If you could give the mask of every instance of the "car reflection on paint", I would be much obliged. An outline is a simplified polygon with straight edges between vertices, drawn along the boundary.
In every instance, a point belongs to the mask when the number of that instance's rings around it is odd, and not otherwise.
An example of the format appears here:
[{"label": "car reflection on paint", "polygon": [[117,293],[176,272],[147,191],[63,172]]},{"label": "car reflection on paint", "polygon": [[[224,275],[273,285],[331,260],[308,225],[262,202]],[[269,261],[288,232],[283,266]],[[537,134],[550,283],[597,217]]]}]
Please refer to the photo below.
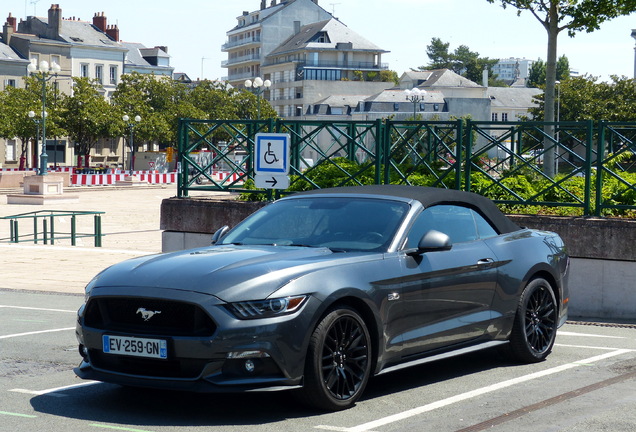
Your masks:
[{"label": "car reflection on paint", "polygon": [[518,227],[489,200],[471,193],[431,188],[388,185],[339,188],[299,193],[266,206],[229,231],[218,230],[210,247],[131,259],[108,268],[95,277],[86,287],[86,301],[78,313],[77,334],[82,361],[74,371],[82,378],[133,386],[211,392],[294,389],[310,405],[328,410],[348,409],[360,398],[371,376],[420,363],[505,343],[514,359],[524,362],[540,362],[551,352],[558,327],[567,320],[567,280],[568,258],[563,243],[557,234]]}]

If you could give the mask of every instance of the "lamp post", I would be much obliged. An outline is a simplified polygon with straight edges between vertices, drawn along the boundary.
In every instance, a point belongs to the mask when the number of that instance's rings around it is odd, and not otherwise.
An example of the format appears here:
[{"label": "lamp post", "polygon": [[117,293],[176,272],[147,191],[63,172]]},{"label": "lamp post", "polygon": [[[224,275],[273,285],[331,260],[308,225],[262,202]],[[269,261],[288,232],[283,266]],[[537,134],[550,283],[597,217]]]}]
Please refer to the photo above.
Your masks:
[{"label": "lamp post", "polygon": [[133,176],[134,166],[134,153],[133,132],[135,125],[141,121],[141,117],[137,114],[134,118],[134,122],[133,123],[128,115],[123,115],[122,118],[123,121],[126,122],[130,130],[129,140],[129,144],[131,148],[130,167],[130,175]]},{"label": "lamp post", "polygon": [[[33,120],[36,125],[36,135],[35,139],[36,151],[35,153],[37,154],[37,147],[39,142],[40,134],[40,128],[41,120],[37,118],[36,119],[36,114],[35,112],[31,110],[27,114],[29,118]],[[36,162],[33,159],[32,162]]]},{"label": "lamp post", "polygon": [[405,97],[407,101],[413,102],[413,119],[416,120],[416,107],[417,103],[423,101],[426,93],[427,92],[416,87],[409,90],[408,89],[404,91]]},{"label": "lamp post", "polygon": [[[49,66],[49,63],[45,61],[41,61],[38,67],[33,60],[27,67],[28,72],[41,83],[42,92],[41,96],[42,108],[42,115],[41,120],[42,128],[42,133],[41,137],[42,143],[42,148],[40,156],[39,175],[47,175],[47,170],[48,156],[46,152],[46,83],[59,73],[61,69],[59,65],[54,62]],[[30,118],[34,118],[35,112],[34,115]]]},{"label": "lamp post", "polygon": [[264,80],[258,76],[254,81],[248,79],[244,83],[245,88],[248,89],[253,88],[254,93],[257,95],[257,119],[260,120],[260,102],[262,93],[269,88],[272,84],[270,80]]}]

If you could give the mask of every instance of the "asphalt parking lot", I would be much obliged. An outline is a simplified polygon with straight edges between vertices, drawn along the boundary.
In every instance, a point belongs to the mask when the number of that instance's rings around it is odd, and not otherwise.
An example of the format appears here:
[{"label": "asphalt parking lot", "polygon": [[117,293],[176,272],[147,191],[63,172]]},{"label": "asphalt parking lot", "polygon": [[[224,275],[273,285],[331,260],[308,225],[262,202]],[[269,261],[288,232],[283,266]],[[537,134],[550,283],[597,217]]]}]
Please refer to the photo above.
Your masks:
[{"label": "asphalt parking lot", "polygon": [[79,380],[71,370],[79,361],[74,333],[75,313],[82,301],[82,295],[49,293],[0,289],[0,420],[3,430],[19,431],[48,430],[80,431],[106,429],[146,432],[214,430],[223,431],[298,431],[321,430],[354,432],[377,431],[511,431],[633,431],[636,421],[636,395],[633,390],[636,376],[636,330],[628,326],[604,326],[568,324],[560,330],[554,351],[546,362],[533,365],[512,364],[494,350],[471,354],[379,376],[372,380],[363,399],[353,409],[336,413],[316,412],[298,404],[290,392],[219,395],[183,394],[163,391],[126,389],[113,385]]},{"label": "asphalt parking lot", "polygon": [[[559,331],[554,351],[545,362],[531,365],[512,364],[496,350],[471,354],[378,376],[372,380],[362,400],[352,409],[336,413],[317,412],[301,406],[290,392],[225,395],[182,394],[162,391],[125,389],[114,385],[82,381],[73,375],[72,368],[79,363],[75,333],[76,310],[82,303],[84,286],[101,268],[129,257],[161,251],[158,209],[162,199],[176,194],[176,189],[167,187],[141,190],[89,190],[80,192],[80,202],[72,205],[79,210],[104,211],[104,247],[57,245],[12,244],[0,243],[1,266],[0,295],[0,430],[23,431],[95,431],[104,429],[147,432],[212,430],[217,431],[299,431],[322,430],[355,432],[378,431],[551,431],[633,431],[636,427],[636,329],[631,325],[568,323]],[[31,211],[27,206],[9,206],[0,201],[0,216]],[[6,236],[8,226],[0,225],[0,238]]]}]

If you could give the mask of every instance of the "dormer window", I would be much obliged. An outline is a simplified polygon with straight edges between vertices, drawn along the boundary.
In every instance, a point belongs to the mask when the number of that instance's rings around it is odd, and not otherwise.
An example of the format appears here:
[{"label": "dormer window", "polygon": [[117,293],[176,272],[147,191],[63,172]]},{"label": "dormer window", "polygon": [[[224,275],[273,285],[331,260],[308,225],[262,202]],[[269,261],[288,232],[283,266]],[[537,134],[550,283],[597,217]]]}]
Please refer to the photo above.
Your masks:
[{"label": "dormer window", "polygon": [[331,42],[327,32],[319,32],[314,38],[312,41],[312,42],[321,43],[329,43]]}]

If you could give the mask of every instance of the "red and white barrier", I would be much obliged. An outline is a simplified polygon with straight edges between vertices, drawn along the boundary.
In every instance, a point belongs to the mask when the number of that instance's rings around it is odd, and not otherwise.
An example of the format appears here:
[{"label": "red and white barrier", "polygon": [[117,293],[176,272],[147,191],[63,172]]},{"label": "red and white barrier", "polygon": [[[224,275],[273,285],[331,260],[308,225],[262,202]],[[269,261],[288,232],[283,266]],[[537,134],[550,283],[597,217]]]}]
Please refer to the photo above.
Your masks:
[{"label": "red and white barrier", "polygon": [[[124,180],[127,175],[122,173],[120,174],[71,174],[71,186],[89,186],[112,185]],[[151,184],[165,184],[176,183],[177,179],[177,172],[163,174],[151,173],[135,172],[135,176],[141,181]]]}]

